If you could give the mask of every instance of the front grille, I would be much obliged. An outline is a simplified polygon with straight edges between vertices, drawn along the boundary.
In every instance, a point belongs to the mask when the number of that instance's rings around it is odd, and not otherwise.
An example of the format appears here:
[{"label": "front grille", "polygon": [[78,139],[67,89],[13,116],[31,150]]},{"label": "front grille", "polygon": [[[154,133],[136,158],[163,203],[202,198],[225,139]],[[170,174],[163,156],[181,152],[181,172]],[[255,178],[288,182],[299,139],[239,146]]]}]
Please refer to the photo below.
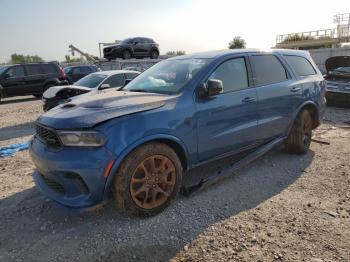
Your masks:
[{"label": "front grille", "polygon": [[36,127],[36,137],[46,144],[50,146],[55,147],[57,148],[62,146],[62,145],[58,136],[55,132],[43,126],[36,124],[35,129]]},{"label": "front grille", "polygon": [[44,182],[52,189],[56,192],[63,194],[65,193],[64,187],[63,186],[52,179],[45,176],[41,174],[41,176]]}]

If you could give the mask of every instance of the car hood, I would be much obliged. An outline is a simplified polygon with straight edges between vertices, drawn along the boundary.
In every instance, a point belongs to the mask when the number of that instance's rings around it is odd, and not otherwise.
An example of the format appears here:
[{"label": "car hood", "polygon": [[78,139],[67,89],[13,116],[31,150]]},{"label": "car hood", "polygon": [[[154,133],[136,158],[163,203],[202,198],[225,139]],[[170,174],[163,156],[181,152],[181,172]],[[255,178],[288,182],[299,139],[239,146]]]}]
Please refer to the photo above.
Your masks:
[{"label": "car hood", "polygon": [[99,123],[118,117],[161,107],[174,96],[150,93],[127,92],[123,91],[115,91],[115,93],[107,92],[97,94],[90,96],[82,96],[73,100],[70,102],[57,107],[51,110],[39,117],[38,122],[44,125],[58,129],[72,129],[89,128],[94,126]]},{"label": "car hood", "polygon": [[346,67],[350,66],[350,56],[334,56],[336,57],[331,57],[326,60],[325,65],[327,72],[332,71],[337,68],[340,67]]},{"label": "car hood", "polygon": [[93,89],[91,88],[80,86],[69,85],[67,86],[55,86],[51,87],[44,92],[43,94],[43,98],[48,99],[54,98],[57,94],[59,92],[63,90],[69,90],[67,89],[76,90],[85,91],[89,92]]}]

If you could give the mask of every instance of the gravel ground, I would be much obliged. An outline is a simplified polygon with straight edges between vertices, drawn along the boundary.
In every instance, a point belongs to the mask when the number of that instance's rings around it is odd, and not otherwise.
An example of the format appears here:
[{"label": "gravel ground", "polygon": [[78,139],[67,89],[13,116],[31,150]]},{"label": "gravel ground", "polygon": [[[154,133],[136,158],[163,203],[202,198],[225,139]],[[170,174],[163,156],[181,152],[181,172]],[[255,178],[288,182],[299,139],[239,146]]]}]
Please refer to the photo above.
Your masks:
[{"label": "gravel ground", "polygon": [[[313,143],[308,154],[302,156],[288,155],[278,148],[229,177],[204,188],[188,198],[181,196],[164,212],[157,216],[145,219],[125,217],[118,213],[111,202],[102,208],[87,213],[73,214],[58,207],[40,195],[34,187],[31,174],[34,167],[26,150],[8,158],[0,158],[0,261],[184,261],[315,261],[350,261],[350,126],[345,123],[350,120],[350,109],[328,108],[325,121],[315,133],[315,138],[330,142],[330,146]],[[0,146],[28,140],[33,131],[32,123],[42,113],[40,100],[24,97],[5,100],[0,106]]]}]

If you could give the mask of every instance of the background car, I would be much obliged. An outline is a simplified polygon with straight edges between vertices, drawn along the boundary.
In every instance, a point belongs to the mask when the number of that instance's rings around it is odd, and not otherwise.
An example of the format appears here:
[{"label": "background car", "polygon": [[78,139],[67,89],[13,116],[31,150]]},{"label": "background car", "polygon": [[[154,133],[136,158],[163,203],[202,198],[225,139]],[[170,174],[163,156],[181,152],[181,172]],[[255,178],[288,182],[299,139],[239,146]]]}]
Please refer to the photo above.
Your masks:
[{"label": "background car", "polygon": [[85,76],[95,72],[100,71],[100,70],[97,66],[93,65],[86,65],[82,66],[72,66],[66,67],[64,68],[64,72],[70,84],[72,84],[80,79]]},{"label": "background car", "polygon": [[110,60],[118,58],[129,59],[133,57],[138,58],[142,58],[149,57],[152,59],[157,59],[159,55],[159,46],[154,40],[150,38],[140,37],[133,38],[129,38],[124,40],[118,44],[103,48],[104,58],[110,61]]},{"label": "background car", "polygon": [[326,80],[326,97],[328,105],[338,104],[346,106],[350,106],[350,56],[334,56],[336,57],[331,57],[326,60],[325,64],[327,73],[324,77]]},{"label": "background car", "polygon": [[76,82],[72,85],[62,86],[55,86],[45,91],[42,98],[43,104],[43,110],[46,111],[66,101],[70,98],[76,96],[87,93],[95,94],[102,90],[110,88],[120,87],[124,86],[126,82],[133,79],[141,73],[136,71],[118,70],[113,70],[111,71],[103,71],[90,74],[82,78]]},{"label": "background car", "polygon": [[43,92],[53,86],[57,86],[63,84],[67,84],[66,77],[64,71],[60,68],[58,64],[54,63],[32,63],[28,64],[19,64],[0,67],[0,102],[1,98],[17,96],[29,95],[33,95],[37,97],[41,96]]}]

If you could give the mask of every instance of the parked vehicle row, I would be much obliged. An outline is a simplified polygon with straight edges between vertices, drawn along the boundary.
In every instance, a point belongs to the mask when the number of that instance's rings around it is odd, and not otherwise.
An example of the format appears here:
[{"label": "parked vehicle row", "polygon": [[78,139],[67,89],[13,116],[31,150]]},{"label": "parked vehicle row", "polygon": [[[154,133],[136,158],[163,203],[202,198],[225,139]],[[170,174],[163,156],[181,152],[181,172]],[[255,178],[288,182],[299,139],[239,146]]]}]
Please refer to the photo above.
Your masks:
[{"label": "parked vehicle row", "polygon": [[70,98],[83,94],[88,93],[91,95],[97,94],[103,90],[121,87],[134,78],[140,74],[140,73],[136,71],[118,70],[114,70],[110,71],[107,71],[92,73],[82,78],[73,84],[74,85],[58,86],[52,87],[44,92],[42,99],[43,101],[43,110],[45,111],[49,110],[58,105],[71,101]]},{"label": "parked vehicle row", "polygon": [[33,175],[36,185],[47,197],[64,206],[77,209],[88,208],[106,201],[112,192],[117,208],[130,214],[146,216],[157,214],[166,208],[175,197],[181,187],[190,188],[197,187],[221,173],[214,174],[187,172],[193,168],[227,156],[235,159],[230,170],[237,168],[260,156],[275,146],[283,144],[288,152],[302,154],[307,152],[311,142],[312,130],[318,126],[324,111],[325,81],[307,51],[273,50],[269,52],[246,50],[229,50],[224,51],[202,53],[172,58],[158,63],[138,76],[118,91],[78,97],[43,114],[36,123],[36,133],[30,143],[30,153],[36,168]]}]

